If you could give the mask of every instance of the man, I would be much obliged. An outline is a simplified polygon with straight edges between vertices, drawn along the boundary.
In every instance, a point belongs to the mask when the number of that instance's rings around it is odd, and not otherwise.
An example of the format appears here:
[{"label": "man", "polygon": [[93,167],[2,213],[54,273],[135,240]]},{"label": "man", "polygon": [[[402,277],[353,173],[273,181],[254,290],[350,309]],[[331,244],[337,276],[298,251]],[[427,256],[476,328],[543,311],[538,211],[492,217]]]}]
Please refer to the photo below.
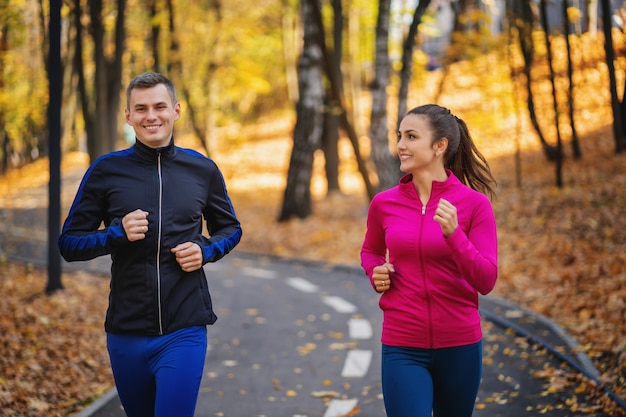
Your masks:
[{"label": "man", "polygon": [[[181,113],[174,86],[168,78],[156,73],[144,73],[132,80],[126,89],[126,121],[134,130],[137,140],[131,148],[102,156],[91,165],[81,183],[59,238],[60,253],[68,261],[87,260],[110,253],[112,260],[109,304],[105,322],[108,349],[117,390],[128,417],[193,417],[202,375],[207,346],[206,326],[216,322],[203,265],[221,259],[240,242],[242,232],[227,192],[221,172],[213,161],[194,151],[175,146],[173,139],[174,125]],[[202,218],[206,221],[209,238],[203,235]]]}]

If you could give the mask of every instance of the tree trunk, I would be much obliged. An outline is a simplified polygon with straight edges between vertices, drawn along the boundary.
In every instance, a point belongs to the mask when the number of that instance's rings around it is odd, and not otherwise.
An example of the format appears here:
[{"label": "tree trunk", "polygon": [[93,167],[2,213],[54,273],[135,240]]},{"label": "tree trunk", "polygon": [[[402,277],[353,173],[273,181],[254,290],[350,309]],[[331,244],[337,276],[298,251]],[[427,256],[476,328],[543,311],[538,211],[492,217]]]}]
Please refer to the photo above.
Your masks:
[{"label": "tree trunk", "polygon": [[[335,192],[340,192],[339,177],[339,155],[338,151],[339,131],[340,122],[336,104],[330,87],[327,87],[325,96],[324,119],[322,137],[322,147],[325,157],[325,170],[327,182],[327,191],[329,194]],[[334,68],[334,72],[338,78],[336,81],[342,89],[343,83],[341,69],[343,33],[343,13],[341,0],[332,0],[334,21],[333,28],[333,43],[332,64]]]},{"label": "tree trunk", "polygon": [[570,126],[572,131],[571,142],[573,155],[575,159],[580,159],[582,156],[578,135],[577,134],[574,113],[574,95],[573,66],[572,51],[570,43],[570,24],[568,14],[569,0],[563,0],[562,7],[564,26],[564,33],[567,51],[568,73],[568,93],[567,95]]},{"label": "tree trunk", "polygon": [[555,164],[556,184],[559,188],[563,186],[562,169],[563,160],[562,139],[559,124],[559,117],[560,113],[558,103],[555,81],[555,77],[549,28],[547,13],[547,7],[546,0],[540,0],[541,14],[541,22],[544,30],[546,53],[546,58],[548,62],[550,83],[551,84],[556,135],[557,139]]},{"label": "tree trunk", "polygon": [[624,83],[624,87],[622,95],[621,109],[622,127],[622,135],[626,134],[626,83]]},{"label": "tree trunk", "polygon": [[61,112],[63,89],[63,69],[61,63],[61,0],[50,0],[49,41],[47,68],[49,95],[47,114],[49,130],[49,175],[50,173],[48,192],[49,201],[48,214],[48,279],[46,289],[46,293],[50,294],[63,288],[61,277],[61,264],[57,241],[61,228],[60,222],[61,214],[61,173],[60,169],[61,159]]},{"label": "tree trunk", "polygon": [[588,32],[594,35],[597,33],[598,21],[598,0],[587,0],[585,1],[587,8],[587,12],[588,18],[586,28]]},{"label": "tree trunk", "polygon": [[323,121],[323,98],[324,94],[322,82],[322,51],[318,40],[319,28],[313,14],[315,5],[313,1],[302,1],[301,8],[304,36],[303,49],[298,63],[299,85],[299,100],[296,106],[296,122],[294,130],[293,146],[287,176],[287,181],[281,213],[278,220],[282,222],[294,217],[305,218],[312,213],[311,185],[314,151],[320,147]]},{"label": "tree trunk", "polygon": [[340,121],[336,110],[337,106],[334,103],[326,101],[323,121],[322,144],[322,148],[325,158],[325,170],[328,194],[340,192],[339,175],[339,166],[340,162],[338,149],[339,137],[339,131]]},{"label": "tree trunk", "polygon": [[522,7],[518,10],[514,10],[515,15],[520,16],[520,20],[515,20],[518,31],[518,36],[523,59],[524,57],[523,70],[526,79],[525,83],[527,95],[527,106],[531,123],[535,130],[539,138],[544,153],[549,161],[555,161],[558,156],[558,152],[556,148],[548,144],[540,128],[535,109],[532,87],[532,71],[534,48],[532,35],[535,18],[532,9],[532,0],[523,0],[518,3],[513,1],[513,6],[518,5]]},{"label": "tree trunk", "polygon": [[161,63],[159,49],[160,27],[160,19],[156,19],[157,15],[159,12],[157,5],[157,0],[148,0],[148,4],[151,26],[151,32],[150,45],[154,62],[153,68],[157,72],[161,72]]},{"label": "tree trunk", "polygon": [[282,20],[282,32],[283,52],[285,63],[285,73],[287,92],[290,103],[296,104],[298,100],[298,76],[296,68],[297,58],[297,52],[296,37],[293,33],[298,33],[297,20],[294,16],[289,0],[281,0],[281,7],[283,11]]},{"label": "tree trunk", "polygon": [[[2,110],[0,110],[0,174],[4,174],[8,170],[10,142],[8,134],[5,129],[5,124],[6,116],[4,115]],[[10,49],[7,40],[8,30],[7,26],[2,25],[0,28],[0,33],[4,34],[0,38],[0,56],[5,56],[5,53]],[[4,60],[0,59],[0,90],[4,91],[5,87],[4,72]]]},{"label": "tree trunk", "polygon": [[399,125],[400,121],[407,111],[407,100],[409,85],[412,73],[413,54],[418,27],[423,15],[430,4],[430,0],[423,0],[418,3],[404,43],[402,59],[402,68],[400,74],[400,84],[398,98],[398,104],[397,125]]},{"label": "tree trunk", "polygon": [[359,125],[358,121],[361,120],[361,97],[363,89],[361,73],[359,32],[361,27],[359,19],[360,19],[356,6],[351,2],[349,6],[348,31],[348,52],[347,57],[348,61],[347,82],[343,84],[348,86],[351,106],[351,118],[357,127]]},{"label": "tree trunk", "polygon": [[390,8],[391,0],[379,0],[379,11],[376,30],[375,73],[371,88],[372,92],[372,104],[370,122],[371,154],[378,178],[378,192],[390,188],[397,184],[399,176],[398,159],[390,153],[390,148],[388,126],[388,116],[387,105],[388,99],[387,90],[390,80],[390,67],[388,47],[389,37]]},{"label": "tree trunk", "polygon": [[168,24],[168,28],[170,40],[169,53],[169,60],[166,64],[167,70],[172,76],[177,79],[178,93],[186,101],[186,113],[190,122],[192,130],[197,137],[200,145],[204,148],[206,156],[211,157],[211,152],[207,135],[208,130],[200,120],[201,118],[200,113],[196,108],[191,99],[191,95],[186,81],[187,79],[183,72],[183,67],[179,50],[179,44],[175,21],[175,10],[172,0],[166,0],[166,7],[169,15]]},{"label": "tree trunk", "polygon": [[509,67],[509,72],[512,85],[511,93],[512,97],[512,105],[516,120],[515,134],[514,138],[515,148],[514,158],[515,174],[515,181],[517,188],[522,188],[521,139],[521,113],[519,93],[517,71],[514,64],[514,44],[516,43],[515,36],[519,34],[519,30],[513,22],[516,16],[515,10],[511,6],[509,2],[507,2],[505,11],[508,24],[508,36],[506,48],[507,54],[507,60]]},{"label": "tree trunk", "polygon": [[[122,56],[124,47],[125,35],[124,25],[126,0],[117,0],[117,13],[113,39],[113,55],[108,57],[104,50],[109,49],[106,42],[107,35],[102,16],[103,7],[102,0],[88,0],[90,23],[90,33],[94,44],[93,59],[95,70],[93,84],[93,99],[89,93],[82,60],[82,29],[80,0],[75,0],[75,19],[77,30],[76,60],[80,62],[79,71],[79,90],[87,134],[87,148],[91,162],[98,157],[115,149],[118,136],[118,130],[122,68]],[[96,104],[90,106],[91,101]]]},{"label": "tree trunk", "polygon": [[368,171],[360,152],[359,140],[355,130],[349,120],[343,98],[342,87],[340,84],[341,78],[335,69],[335,67],[332,63],[332,58],[326,47],[323,21],[320,7],[316,0],[306,0],[310,3],[313,10],[313,17],[315,20],[318,28],[317,33],[317,41],[321,49],[325,71],[327,75],[330,86],[330,92],[332,92],[332,98],[337,107],[336,108],[340,123],[352,145],[357,163],[358,170],[361,175],[369,198],[373,198],[375,191],[371,184]]},{"label": "tree trunk", "polygon": [[617,84],[615,70],[615,54],[613,47],[611,17],[611,0],[601,0],[603,22],[604,42],[605,56],[609,77],[609,83],[613,121],[613,129],[615,145],[615,152],[620,153],[626,151],[626,139],[622,127],[622,120],[621,105],[617,93]]}]

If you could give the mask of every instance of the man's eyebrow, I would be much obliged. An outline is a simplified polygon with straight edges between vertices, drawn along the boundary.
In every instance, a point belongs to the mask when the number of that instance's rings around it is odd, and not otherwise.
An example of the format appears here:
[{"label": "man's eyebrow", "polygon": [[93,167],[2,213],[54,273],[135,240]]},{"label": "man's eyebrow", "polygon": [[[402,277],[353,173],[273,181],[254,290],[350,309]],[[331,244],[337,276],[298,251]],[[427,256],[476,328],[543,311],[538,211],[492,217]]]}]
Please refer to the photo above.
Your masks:
[{"label": "man's eyebrow", "polygon": [[[134,108],[141,107],[147,107],[151,105],[149,104],[141,103],[137,103],[133,106]],[[167,105],[167,103],[166,101],[162,101],[160,102],[154,103],[153,106],[158,106]]]}]

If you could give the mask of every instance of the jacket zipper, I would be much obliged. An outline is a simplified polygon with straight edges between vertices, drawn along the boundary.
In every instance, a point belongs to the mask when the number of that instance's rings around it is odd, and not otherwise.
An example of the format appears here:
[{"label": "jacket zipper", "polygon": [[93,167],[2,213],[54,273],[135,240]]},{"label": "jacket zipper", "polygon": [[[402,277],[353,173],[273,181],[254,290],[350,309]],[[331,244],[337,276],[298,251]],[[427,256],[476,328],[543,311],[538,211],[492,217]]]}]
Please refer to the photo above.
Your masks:
[{"label": "jacket zipper", "polygon": [[157,241],[156,260],[157,282],[157,292],[158,314],[159,335],[163,335],[162,311],[161,296],[161,283],[160,262],[162,226],[162,194],[163,188],[162,179],[161,156],[160,150],[157,154],[157,161],[159,185],[158,210],[158,228]]},{"label": "jacket zipper", "polygon": [[[423,253],[420,249],[420,259],[422,267],[422,276],[424,287],[425,296],[427,304],[428,314],[428,344],[432,349],[433,345],[433,332],[432,313],[430,296],[428,286],[428,281],[426,275],[426,271],[424,265]],[[427,204],[423,204],[421,211],[422,215],[421,219],[420,236],[419,234],[420,243],[418,247],[422,248],[422,241],[424,230],[424,217],[426,213]]]}]

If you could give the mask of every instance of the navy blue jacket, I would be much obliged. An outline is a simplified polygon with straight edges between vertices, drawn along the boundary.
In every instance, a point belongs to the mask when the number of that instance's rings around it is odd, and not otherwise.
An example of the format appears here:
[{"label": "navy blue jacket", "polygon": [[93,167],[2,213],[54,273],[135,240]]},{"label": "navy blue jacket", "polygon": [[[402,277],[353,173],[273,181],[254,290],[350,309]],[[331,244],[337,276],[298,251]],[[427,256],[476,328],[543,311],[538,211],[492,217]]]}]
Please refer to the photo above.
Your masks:
[{"label": "navy blue jacket", "polygon": [[[197,243],[202,249],[204,263],[217,261],[231,251],[240,241],[242,231],[227,193],[222,174],[212,160],[194,151],[174,146],[173,139],[169,146],[157,149],[150,148],[138,141],[131,148],[102,156],[91,165],[82,180],[58,241],[61,254],[66,261],[88,260],[109,253],[112,259],[109,303],[104,329],[111,333],[146,335],[161,335],[189,326],[213,324],[217,318],[213,310],[204,268],[187,273],[182,270],[170,250],[177,245],[189,241]],[[138,208],[148,212],[149,229],[144,240],[132,242],[128,241],[121,222],[123,217]],[[208,237],[203,235],[203,217],[206,222]]]}]

